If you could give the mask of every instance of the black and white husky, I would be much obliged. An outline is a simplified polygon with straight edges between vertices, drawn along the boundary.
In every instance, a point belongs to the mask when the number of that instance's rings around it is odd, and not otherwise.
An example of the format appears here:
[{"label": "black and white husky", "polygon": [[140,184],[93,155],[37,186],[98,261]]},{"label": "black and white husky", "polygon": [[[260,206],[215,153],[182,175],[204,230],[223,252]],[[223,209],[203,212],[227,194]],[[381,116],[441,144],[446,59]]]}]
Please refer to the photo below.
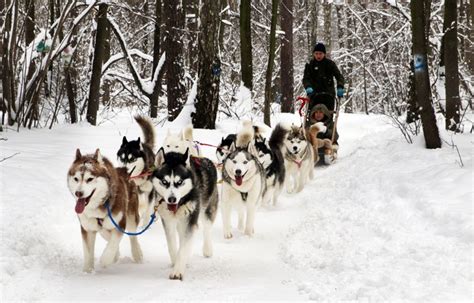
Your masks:
[{"label": "black and white husky", "polygon": [[[157,169],[153,172],[152,181],[154,187],[162,198],[157,211],[161,217],[167,240],[169,253],[173,268],[169,279],[183,279],[185,268],[191,253],[195,231],[198,227],[199,219],[204,227],[204,235],[203,256],[208,257],[212,256],[211,228],[216,216],[218,204],[217,177],[217,171],[211,160],[204,158],[189,157],[189,165],[187,164],[188,156],[188,150],[183,154],[175,152],[164,153],[164,149],[159,149],[156,161]],[[177,245],[177,234],[179,238],[179,249]]]},{"label": "black and white husky", "polygon": [[[260,203],[266,187],[264,168],[256,157],[257,153],[253,144],[253,130],[248,128],[237,135],[236,143],[231,146],[229,154],[225,158],[223,163],[222,176],[223,181],[222,186],[222,195],[221,204],[224,232],[224,237],[228,239],[232,237],[231,226],[231,212],[233,207],[238,208],[239,216],[238,229],[244,230],[245,234],[251,236],[254,232],[254,224],[256,208]],[[244,225],[244,216],[246,213],[245,228]]]},{"label": "black and white husky", "polygon": [[314,151],[310,141],[308,140],[304,127],[292,126],[284,142],[284,158],[285,158],[287,193],[300,192],[304,187],[308,179],[313,179]]},{"label": "black and white husky", "polygon": [[277,201],[285,182],[285,161],[282,153],[282,149],[288,130],[284,128],[279,123],[273,130],[268,142],[260,136],[261,139],[255,139],[255,146],[258,153],[258,158],[260,162],[265,170],[266,182],[266,192],[262,199],[262,204],[267,204],[271,202],[276,205]]},{"label": "black and white husky", "polygon": [[141,128],[144,136],[144,140],[142,143],[140,137],[136,140],[128,141],[125,135],[123,138],[122,144],[117,153],[118,159],[127,170],[130,179],[137,185],[139,193],[140,209],[140,215],[143,220],[142,223],[146,224],[153,211],[154,203],[157,198],[157,194],[153,187],[151,180],[151,175],[154,168],[155,156],[153,151],[155,144],[155,131],[152,122],[148,119],[142,116],[136,116],[135,119]]},{"label": "black and white husky", "polygon": [[235,134],[228,134],[225,139],[223,136],[221,142],[216,149],[216,156],[218,164],[222,164],[226,156],[229,154],[230,148],[235,143],[237,135]]}]

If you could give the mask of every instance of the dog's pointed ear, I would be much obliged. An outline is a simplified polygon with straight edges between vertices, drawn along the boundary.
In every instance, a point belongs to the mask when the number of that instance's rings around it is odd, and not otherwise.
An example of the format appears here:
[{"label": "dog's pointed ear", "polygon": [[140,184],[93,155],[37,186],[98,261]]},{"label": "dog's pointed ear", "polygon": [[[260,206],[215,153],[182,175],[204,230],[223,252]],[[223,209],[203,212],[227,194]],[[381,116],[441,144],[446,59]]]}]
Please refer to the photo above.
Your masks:
[{"label": "dog's pointed ear", "polygon": [[236,149],[235,141],[233,142],[232,143],[229,148],[228,153],[231,153],[235,151]]},{"label": "dog's pointed ear", "polygon": [[123,136],[122,145],[124,145],[128,143],[128,141],[126,137],[127,136]]},{"label": "dog's pointed ear", "polygon": [[221,142],[222,145],[224,142],[224,137],[222,137]]},{"label": "dog's pointed ear", "polygon": [[75,161],[79,160],[82,156],[82,155],[79,148],[76,149]]},{"label": "dog's pointed ear", "polygon": [[258,157],[258,153],[256,148],[254,144],[249,143],[247,146],[247,150],[248,152],[256,157]]},{"label": "dog's pointed ear", "polygon": [[99,149],[96,149],[94,156],[94,159],[98,161],[97,162],[100,164],[103,164],[103,158],[101,154]]},{"label": "dog's pointed ear", "polygon": [[161,147],[158,151],[155,157],[155,167],[160,167],[164,162],[165,156],[164,158],[165,153],[163,147]]},{"label": "dog's pointed ear", "polygon": [[140,137],[138,137],[137,142],[138,140],[138,144],[140,144],[141,140],[140,142]]}]

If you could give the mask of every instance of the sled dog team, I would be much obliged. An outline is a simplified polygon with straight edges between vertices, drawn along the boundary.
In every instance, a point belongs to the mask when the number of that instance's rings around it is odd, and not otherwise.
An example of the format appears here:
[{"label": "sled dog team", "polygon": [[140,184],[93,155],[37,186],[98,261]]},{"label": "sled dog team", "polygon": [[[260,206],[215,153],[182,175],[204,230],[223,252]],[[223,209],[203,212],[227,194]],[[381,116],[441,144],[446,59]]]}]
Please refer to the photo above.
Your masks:
[{"label": "sled dog team", "polygon": [[[193,245],[194,235],[200,224],[204,232],[203,255],[210,258],[213,254],[211,231],[220,204],[225,239],[232,238],[231,212],[234,207],[238,212],[238,229],[250,236],[254,234],[254,224],[257,207],[262,204],[277,204],[278,197],[285,185],[288,193],[300,192],[308,180],[313,178],[314,164],[318,162],[318,148],[331,146],[331,140],[317,138],[318,126],[312,125],[307,131],[303,127],[276,125],[267,141],[263,136],[262,129],[245,121],[240,132],[223,138],[216,150],[216,156],[222,167],[222,189],[220,200],[217,187],[218,173],[215,165],[210,159],[200,156],[199,147],[193,142],[193,130],[191,126],[184,128],[181,135],[168,132],[162,146],[155,155],[155,132],[153,124],[146,118],[137,115],[136,120],[143,132],[143,139],[129,141],[124,137],[117,155],[122,167],[116,167],[97,149],[94,154],[83,155],[77,148],[75,158],[68,172],[67,179],[68,187],[76,201],[75,210],[80,221],[84,256],[84,272],[94,271],[94,250],[96,234],[100,234],[107,242],[99,261],[101,266],[106,267],[119,259],[119,244],[124,234],[118,229],[132,233],[146,225],[155,211],[160,216],[167,241],[172,268],[169,278],[182,280]],[[142,263],[143,255],[137,236],[130,236],[131,252],[135,262]]]}]

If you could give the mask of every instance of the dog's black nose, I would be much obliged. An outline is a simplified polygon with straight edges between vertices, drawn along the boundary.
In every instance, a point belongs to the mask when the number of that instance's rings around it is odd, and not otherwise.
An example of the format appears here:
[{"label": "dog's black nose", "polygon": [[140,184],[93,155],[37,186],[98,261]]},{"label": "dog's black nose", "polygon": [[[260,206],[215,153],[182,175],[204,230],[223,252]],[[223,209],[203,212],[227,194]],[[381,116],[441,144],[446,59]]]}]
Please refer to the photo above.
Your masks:
[{"label": "dog's black nose", "polygon": [[172,196],[171,195],[168,199],[168,203],[175,204],[176,202],[176,197]]},{"label": "dog's black nose", "polygon": [[75,193],[76,197],[81,198],[83,196],[83,192],[81,191],[76,191]]},{"label": "dog's black nose", "polygon": [[238,170],[235,170],[235,174],[238,176],[239,176],[243,173],[242,172],[240,169],[236,169]]},{"label": "dog's black nose", "polygon": [[297,150],[297,146],[293,146],[293,150],[296,151]]}]

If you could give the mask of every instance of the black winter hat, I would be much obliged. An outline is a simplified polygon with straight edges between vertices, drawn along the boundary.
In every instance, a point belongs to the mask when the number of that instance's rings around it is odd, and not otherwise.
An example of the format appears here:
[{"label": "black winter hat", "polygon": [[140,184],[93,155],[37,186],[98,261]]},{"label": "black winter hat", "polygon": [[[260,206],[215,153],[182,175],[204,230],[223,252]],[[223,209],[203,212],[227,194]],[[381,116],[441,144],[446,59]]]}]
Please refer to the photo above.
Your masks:
[{"label": "black winter hat", "polygon": [[317,43],[314,48],[313,51],[313,53],[317,51],[322,52],[326,54],[326,49],[324,44],[322,43]]}]

